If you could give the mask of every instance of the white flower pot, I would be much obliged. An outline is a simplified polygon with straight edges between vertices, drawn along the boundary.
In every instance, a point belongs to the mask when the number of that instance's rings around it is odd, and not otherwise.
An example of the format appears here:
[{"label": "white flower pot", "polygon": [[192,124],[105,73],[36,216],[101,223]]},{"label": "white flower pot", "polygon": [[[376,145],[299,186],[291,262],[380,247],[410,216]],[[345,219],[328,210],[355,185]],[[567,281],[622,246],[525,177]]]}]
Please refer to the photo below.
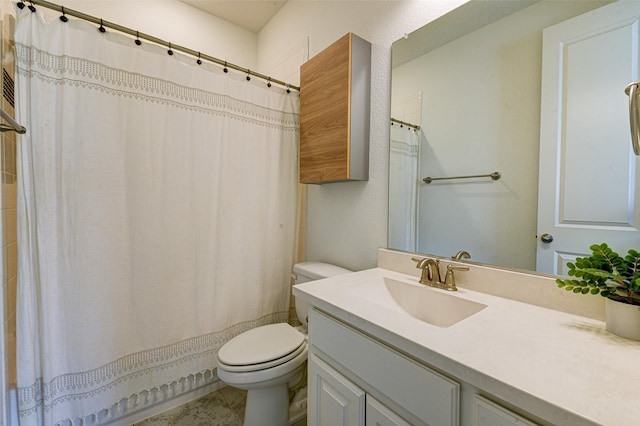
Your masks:
[{"label": "white flower pot", "polygon": [[622,337],[638,341],[640,341],[640,306],[636,305],[632,305],[620,302],[607,298],[606,303],[606,327],[607,331]]}]

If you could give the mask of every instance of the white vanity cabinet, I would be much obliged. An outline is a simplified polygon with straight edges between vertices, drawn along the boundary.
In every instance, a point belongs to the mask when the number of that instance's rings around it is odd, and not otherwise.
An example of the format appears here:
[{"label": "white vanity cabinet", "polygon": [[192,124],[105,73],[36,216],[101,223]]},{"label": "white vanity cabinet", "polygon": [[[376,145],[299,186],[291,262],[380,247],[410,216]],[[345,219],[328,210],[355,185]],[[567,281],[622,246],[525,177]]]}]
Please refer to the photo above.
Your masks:
[{"label": "white vanity cabinet", "polygon": [[456,426],[459,422],[460,385],[452,380],[360,332],[314,309],[310,312],[309,325],[310,353],[309,357],[308,422],[309,426],[372,425],[421,425]]},{"label": "white vanity cabinet", "polygon": [[[446,294],[451,298],[482,304],[487,307],[447,327],[435,325],[423,312],[435,313],[435,303],[416,292],[445,292],[420,286],[418,276],[402,272],[415,270],[410,253],[392,253],[380,262],[384,266],[297,285],[293,288],[294,295],[312,305],[309,326],[309,352],[311,360],[317,359],[328,366],[333,375],[350,384],[356,395],[356,420],[335,424],[401,424],[441,426],[561,426],[638,425],[640,410],[636,395],[640,381],[640,369],[610,368],[627,365],[630,359],[640,359],[640,343],[607,334],[604,321],[554,308],[562,302],[559,298],[550,308],[493,294],[510,294],[521,286],[545,297],[558,289],[551,277],[531,277],[510,271],[486,270],[481,266],[469,264],[475,285],[482,287],[487,293],[461,287],[458,292]],[[442,302],[438,315],[446,316],[462,312],[461,303]],[[310,402],[309,420],[324,415],[325,400],[315,406]],[[320,372],[309,377],[311,387],[318,388]],[[405,293],[405,284],[419,289]],[[580,355],[581,364],[575,364],[576,353]],[[603,391],[593,393],[594,385]]]}]

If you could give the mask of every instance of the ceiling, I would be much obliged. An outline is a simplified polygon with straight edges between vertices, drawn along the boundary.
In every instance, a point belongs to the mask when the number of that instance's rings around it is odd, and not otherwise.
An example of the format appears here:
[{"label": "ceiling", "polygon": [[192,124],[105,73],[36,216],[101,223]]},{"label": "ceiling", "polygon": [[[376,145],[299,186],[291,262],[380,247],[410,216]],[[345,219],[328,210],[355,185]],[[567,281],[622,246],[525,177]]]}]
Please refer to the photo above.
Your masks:
[{"label": "ceiling", "polygon": [[269,20],[283,7],[287,0],[181,0],[181,1],[224,20],[243,28],[256,33],[260,31]]}]

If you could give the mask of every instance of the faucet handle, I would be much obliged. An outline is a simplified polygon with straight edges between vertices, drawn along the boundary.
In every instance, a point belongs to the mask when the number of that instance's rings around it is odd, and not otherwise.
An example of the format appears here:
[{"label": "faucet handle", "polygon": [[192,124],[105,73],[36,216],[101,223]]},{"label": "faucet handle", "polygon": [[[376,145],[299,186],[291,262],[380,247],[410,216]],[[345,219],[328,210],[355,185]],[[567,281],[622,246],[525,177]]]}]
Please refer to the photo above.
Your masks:
[{"label": "faucet handle", "polygon": [[458,266],[451,264],[447,265],[447,270],[444,283],[447,290],[453,291],[457,291],[455,280],[454,271],[469,271],[469,268],[465,266]]}]

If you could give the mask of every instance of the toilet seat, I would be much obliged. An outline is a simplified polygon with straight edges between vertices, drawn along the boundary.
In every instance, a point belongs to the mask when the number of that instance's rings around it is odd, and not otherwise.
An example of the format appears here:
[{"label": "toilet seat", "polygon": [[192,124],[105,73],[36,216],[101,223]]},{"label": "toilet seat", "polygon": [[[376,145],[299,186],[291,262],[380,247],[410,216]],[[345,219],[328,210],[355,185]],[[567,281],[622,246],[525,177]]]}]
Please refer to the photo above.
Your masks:
[{"label": "toilet seat", "polygon": [[278,323],[254,328],[237,336],[225,344],[218,353],[218,361],[221,368],[230,372],[245,372],[256,371],[271,368],[287,362],[301,354],[307,347],[306,336],[286,323]]}]

